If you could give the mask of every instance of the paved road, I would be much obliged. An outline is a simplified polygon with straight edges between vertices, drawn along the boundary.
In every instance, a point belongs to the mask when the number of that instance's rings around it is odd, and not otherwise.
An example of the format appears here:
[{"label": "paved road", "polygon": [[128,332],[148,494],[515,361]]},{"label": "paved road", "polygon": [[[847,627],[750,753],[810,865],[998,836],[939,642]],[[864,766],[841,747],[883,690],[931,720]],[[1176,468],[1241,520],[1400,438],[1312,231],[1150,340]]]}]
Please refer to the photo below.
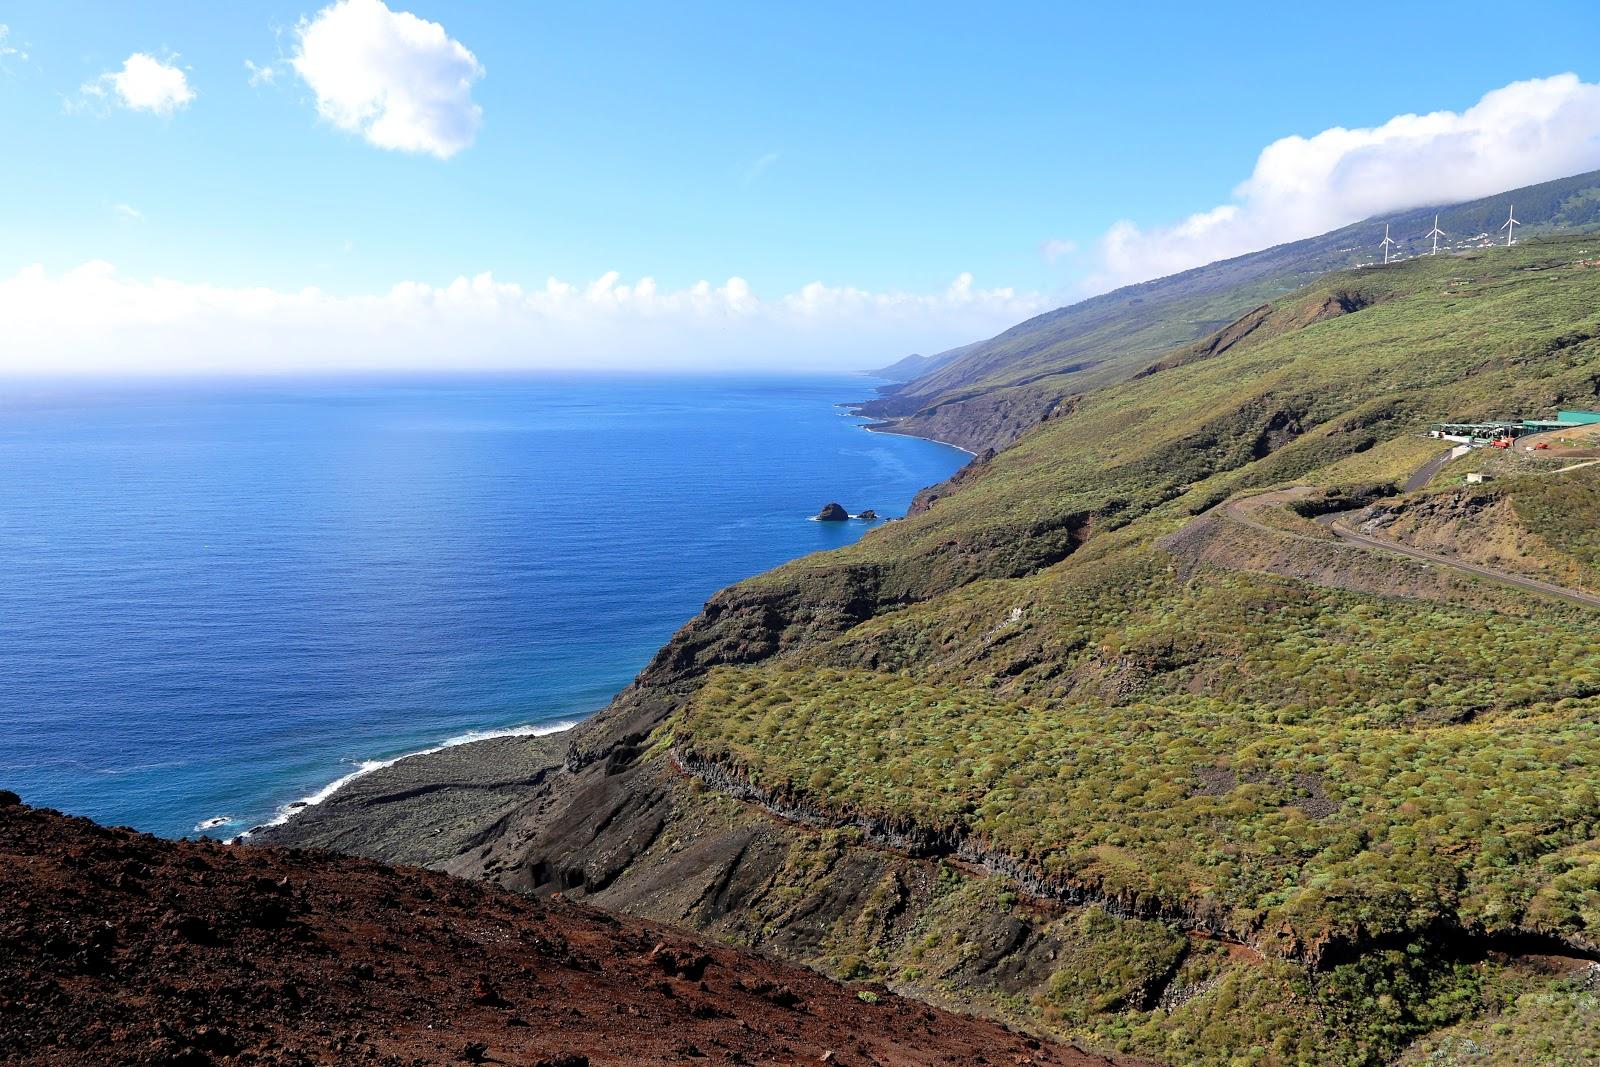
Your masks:
[{"label": "paved road", "polygon": [[[1365,549],[1390,552],[1456,571],[1492,580],[1588,607],[1600,608],[1600,595],[1463,561],[1447,556],[1363,533],[1350,527],[1341,520],[1354,512],[1341,512],[1318,517],[1317,521],[1342,541]],[[1317,541],[1313,538],[1264,524],[1255,518],[1253,513],[1264,507],[1276,506],[1311,494],[1314,490],[1310,487],[1298,486],[1249,496],[1228,502],[1224,509],[1230,519],[1275,535]]]},{"label": "paved road", "polygon": [[1569,602],[1600,609],[1600,596],[1563,586],[1470,563],[1389,540],[1363,534],[1340,521],[1345,512],[1321,518],[1330,530],[1343,541],[1363,547],[1397,554],[1547,595]]},{"label": "paved road", "polygon": [[1425,463],[1414,472],[1404,484],[1403,491],[1409,493],[1423,488],[1451,459],[1463,454],[1464,445],[1447,449]]}]

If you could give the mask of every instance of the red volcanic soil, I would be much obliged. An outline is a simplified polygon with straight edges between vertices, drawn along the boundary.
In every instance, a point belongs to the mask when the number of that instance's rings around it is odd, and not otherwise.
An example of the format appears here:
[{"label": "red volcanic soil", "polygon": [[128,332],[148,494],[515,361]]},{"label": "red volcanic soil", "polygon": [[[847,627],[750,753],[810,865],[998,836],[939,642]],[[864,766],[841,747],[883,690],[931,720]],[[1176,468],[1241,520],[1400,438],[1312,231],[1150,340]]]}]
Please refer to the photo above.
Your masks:
[{"label": "red volcanic soil", "polygon": [[989,1022],[943,1012],[873,987],[841,985],[813,973],[560,900],[531,899],[431,872],[314,852],[168,841],[16,804],[14,794],[0,793],[0,1063],[51,1065],[160,1064],[515,1064],[527,1067],[662,1064],[1092,1065],[1107,1062],[1077,1050],[1033,1041]]}]

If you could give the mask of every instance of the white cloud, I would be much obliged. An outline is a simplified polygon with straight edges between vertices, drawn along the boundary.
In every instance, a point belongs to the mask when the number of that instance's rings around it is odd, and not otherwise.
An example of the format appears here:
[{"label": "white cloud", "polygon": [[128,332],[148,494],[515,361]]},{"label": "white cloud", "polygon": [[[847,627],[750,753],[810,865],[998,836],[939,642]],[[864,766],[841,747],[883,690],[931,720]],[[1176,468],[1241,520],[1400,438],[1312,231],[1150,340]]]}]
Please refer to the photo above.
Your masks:
[{"label": "white cloud", "polygon": [[258,65],[247,58],[244,62],[244,66],[248,72],[248,84],[253,87],[272,84],[275,80],[277,73],[277,69],[272,63]]},{"label": "white cloud", "polygon": [[1127,220],[1115,224],[1100,241],[1101,265],[1090,287],[1101,289],[1174,273],[1194,266],[1316,234],[1384,212],[1472,199],[1600,167],[1600,87],[1568,74],[1516,83],[1491,91],[1466,111],[1400,115],[1372,128],[1332,128],[1310,137],[1287,136],[1261,151],[1251,176],[1235,188],[1233,201],[1196,214],[1176,224],[1145,229]]},{"label": "white cloud", "polygon": [[1075,253],[1078,249],[1078,243],[1072,240],[1051,238],[1041,243],[1040,248],[1040,253],[1047,263],[1054,265],[1060,260]]},{"label": "white cloud", "polygon": [[187,107],[197,95],[189,84],[185,72],[175,65],[176,55],[165,62],[145,53],[133,53],[125,60],[121,70],[108,72],[95,81],[85,84],[81,91],[85,96],[104,98],[114,94],[116,102],[129,109],[146,111],[165,116]]},{"label": "white cloud", "polygon": [[373,295],[338,296],[313,288],[291,291],[124,278],[108,263],[95,261],[58,275],[34,265],[0,282],[0,321],[7,323],[7,343],[0,351],[0,373],[163,373],[352,370],[470,370],[557,368],[669,368],[858,369],[908,350],[936,351],[993,333],[1051,306],[1040,294],[977,288],[967,273],[933,294],[885,293],[813,283],[787,295],[764,300],[741,278],[668,290],[648,277],[629,283],[612,271],[583,286],[552,279],[537,288],[501,281],[486,273],[437,286],[410,280]]},{"label": "white cloud", "polygon": [[3,61],[11,56],[23,61],[27,61],[29,57],[26,50],[10,44],[10,29],[8,25],[0,23],[0,69],[4,69]]},{"label": "white cloud", "polygon": [[374,146],[447,158],[471,144],[482,119],[482,109],[471,100],[471,85],[485,73],[472,52],[448,35],[442,26],[409,13],[392,11],[380,0],[339,0],[296,26],[297,44],[289,63],[315,94],[319,113],[342,130],[358,133]]},{"label": "white cloud", "polygon": [[143,221],[144,217],[143,213],[139,210],[131,205],[126,203],[117,203],[112,205],[112,210],[118,215],[126,219],[133,221]]},{"label": "white cloud", "polygon": [[768,152],[757,158],[744,171],[744,181],[748,184],[754,182],[769,170],[780,159],[780,154],[776,152]]}]

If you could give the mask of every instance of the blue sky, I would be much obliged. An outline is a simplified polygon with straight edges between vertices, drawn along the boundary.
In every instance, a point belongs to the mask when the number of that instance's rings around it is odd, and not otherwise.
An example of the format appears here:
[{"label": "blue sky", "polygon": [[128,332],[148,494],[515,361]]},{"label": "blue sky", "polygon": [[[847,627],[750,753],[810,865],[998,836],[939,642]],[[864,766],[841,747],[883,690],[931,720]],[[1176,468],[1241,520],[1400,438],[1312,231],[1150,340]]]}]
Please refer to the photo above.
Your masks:
[{"label": "blue sky", "polygon": [[[1114,235],[1149,238],[1195,214],[1233,204],[1268,144],[1337,127],[1378,128],[1403,113],[1464,112],[1496,88],[1571,71],[1578,79],[1553,90],[1561,114],[1534,118],[1571,145],[1531,151],[1530,174],[1596,164],[1591,86],[1600,7],[1590,3],[1478,4],[1212,5],[1018,5],[982,11],[970,4],[463,4],[394,0],[382,14],[413,13],[477,65],[459,105],[481,111],[481,121],[443,151],[385,147],[327,117],[328,88],[293,63],[327,3],[24,3],[0,4],[0,130],[7,160],[0,209],[0,279],[37,264],[50,279],[94,260],[115,265],[115,278],[358,298],[410,281],[438,287],[491,272],[495,283],[541,288],[552,277],[582,288],[616,270],[624,284],[649,276],[663,292],[740,278],[761,301],[799,292],[808,284],[899,297],[895,328],[866,329],[864,350],[949,346],[1080,293],[1178,266]],[[1369,207],[1459,193],[1450,175],[1406,174],[1371,198],[1324,194],[1315,181],[1294,195],[1339,201],[1328,209],[1276,206],[1222,239],[1212,227],[1183,257],[1225,254]],[[112,77],[136,53],[181,71],[187,98],[158,107],[128,106]],[[386,76],[434,78],[441,51],[383,56]],[[982,305],[952,318],[933,306],[967,273]],[[603,343],[610,359],[631,346],[650,363],[648,332],[620,331]],[[763,335],[751,333],[748,360],[760,363]],[[274,73],[253,84],[247,60]]]}]

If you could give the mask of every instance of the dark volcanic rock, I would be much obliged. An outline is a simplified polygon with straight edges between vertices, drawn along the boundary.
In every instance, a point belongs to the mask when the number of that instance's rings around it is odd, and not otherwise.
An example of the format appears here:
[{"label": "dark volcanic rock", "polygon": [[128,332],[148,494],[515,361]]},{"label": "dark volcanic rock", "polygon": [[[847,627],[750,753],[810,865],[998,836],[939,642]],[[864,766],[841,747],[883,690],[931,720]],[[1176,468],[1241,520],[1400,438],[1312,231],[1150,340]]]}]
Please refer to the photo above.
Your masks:
[{"label": "dark volcanic rock", "polygon": [[844,521],[850,518],[848,513],[838,502],[830,502],[821,509],[815,518],[819,521]]},{"label": "dark volcanic rock", "polygon": [[407,759],[352,780],[321,804],[304,808],[285,824],[252,829],[248,844],[280,844],[331,848],[393,863],[428,865],[470,847],[550,771],[562,765],[568,742],[564,734],[492,738]]},{"label": "dark volcanic rock", "polygon": [[879,518],[874,509],[867,509],[855,516],[858,520],[875,521]]},{"label": "dark volcanic rock", "polygon": [[[859,1039],[869,1062],[892,1067],[942,1063],[1090,1064],[1100,1061],[1057,1046],[1038,1048],[996,1024],[944,1013],[882,993],[874,1004],[820,975],[563,900],[537,900],[437,873],[317,852],[160,839],[13,803],[0,805],[0,1063],[60,1067],[118,1064],[432,1064],[488,1062],[577,1067],[678,1063],[693,1050],[715,1050],[720,1063],[819,1063],[844,1033]],[[262,897],[287,903],[282,929],[262,930],[254,916]]]}]

